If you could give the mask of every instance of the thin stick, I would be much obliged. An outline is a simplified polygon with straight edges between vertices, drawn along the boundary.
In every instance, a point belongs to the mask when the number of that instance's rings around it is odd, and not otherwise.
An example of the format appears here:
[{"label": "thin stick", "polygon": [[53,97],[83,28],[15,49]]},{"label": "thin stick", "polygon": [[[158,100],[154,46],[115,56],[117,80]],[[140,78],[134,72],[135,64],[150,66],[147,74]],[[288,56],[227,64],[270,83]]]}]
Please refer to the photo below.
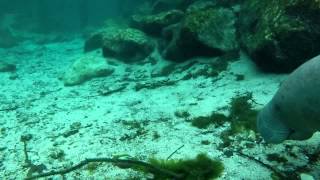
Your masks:
[{"label": "thin stick", "polygon": [[273,167],[267,164],[266,164],[259,160],[255,158],[245,154],[240,151],[234,153],[240,154],[239,155],[247,158],[254,161],[259,164],[270,170],[275,173],[279,178],[280,176],[280,179],[288,179],[286,175],[281,172]]},{"label": "thin stick", "polygon": [[73,166],[60,170],[55,171],[55,170],[45,173],[43,173],[25,178],[25,180],[31,180],[39,178],[51,176],[56,175],[64,175],[71,172],[81,168],[82,167],[92,162],[102,162],[119,164],[120,163],[124,163],[133,166],[142,166],[150,170],[151,174],[153,172],[158,172],[163,174],[171,178],[177,179],[181,179],[182,178],[182,174],[178,174],[171,171],[166,170],[145,162],[136,160],[130,160],[111,158],[90,158],[84,160]]},{"label": "thin stick", "polygon": [[182,145],[178,148],[167,157],[167,160],[171,158],[175,153],[183,147],[185,146],[183,145]]},{"label": "thin stick", "polygon": [[0,111],[11,111],[16,110],[20,107],[16,106],[12,106],[14,107],[3,108],[5,109],[0,109]]}]

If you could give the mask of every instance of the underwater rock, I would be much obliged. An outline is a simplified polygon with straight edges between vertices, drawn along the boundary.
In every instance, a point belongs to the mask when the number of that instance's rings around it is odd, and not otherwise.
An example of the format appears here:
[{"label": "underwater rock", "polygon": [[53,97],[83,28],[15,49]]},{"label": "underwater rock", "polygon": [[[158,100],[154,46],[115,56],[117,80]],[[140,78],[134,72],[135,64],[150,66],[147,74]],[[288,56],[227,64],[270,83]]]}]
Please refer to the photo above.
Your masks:
[{"label": "underwater rock", "polygon": [[266,141],[272,143],[280,143],[286,139],[303,140],[310,138],[315,132],[320,130],[320,113],[319,109],[320,105],[320,98],[319,94],[320,88],[320,54],[318,56],[308,61],[295,70],[292,74],[290,74],[286,80],[282,83],[280,88],[272,99],[262,110],[258,115],[257,126],[258,130]]},{"label": "underwater rock", "polygon": [[103,52],[104,57],[110,57],[122,61],[126,63],[131,63],[143,60],[153,51],[155,46],[153,40],[138,29],[128,28],[110,27],[104,29],[101,31],[92,35],[86,42],[85,47],[85,51],[89,51],[101,47]]},{"label": "underwater rock", "polygon": [[180,22],[184,15],[184,12],[179,10],[169,10],[171,11],[162,12],[157,14],[147,15],[133,15],[131,19],[131,24],[132,26],[141,30],[148,34],[155,35],[160,35],[163,28],[176,23]]},{"label": "underwater rock", "polygon": [[105,77],[111,75],[114,71],[114,69],[109,67],[105,59],[94,53],[88,53],[74,62],[68,70],[67,68],[67,70],[62,78],[62,80],[65,86],[71,86],[78,85],[92,79],[92,78],[99,77]]},{"label": "underwater rock", "polygon": [[198,56],[219,56],[229,52],[237,51],[238,47],[236,39],[236,34],[235,23],[236,17],[233,11],[229,9],[220,7],[214,8],[211,7],[207,8],[197,8],[193,11],[189,11],[186,15],[185,19],[181,23],[170,26],[164,29],[163,33],[165,41],[162,45],[162,56],[167,59],[175,61],[184,61],[190,58]]},{"label": "underwater rock", "polygon": [[84,50],[84,52],[89,52],[97,49],[102,48],[103,44],[103,34],[100,32],[96,33],[94,33],[94,34],[90,36],[90,38],[85,41]]},{"label": "underwater rock", "polygon": [[154,43],[152,39],[145,35],[142,31],[135,29],[131,28],[119,29],[115,29],[111,28],[106,31],[105,32],[103,40],[103,55],[106,57],[112,57],[127,63],[131,63],[143,60],[154,50]]},{"label": "underwater rock", "polygon": [[262,70],[274,72],[290,72],[309,59],[320,53],[320,2],[317,0],[290,0],[286,1],[270,0],[264,0],[260,1],[252,0],[246,0],[242,6],[239,16],[238,31],[240,43],[243,48]]},{"label": "underwater rock", "polygon": [[16,66],[14,64],[10,64],[5,62],[0,61],[0,72],[12,72],[16,71]]}]

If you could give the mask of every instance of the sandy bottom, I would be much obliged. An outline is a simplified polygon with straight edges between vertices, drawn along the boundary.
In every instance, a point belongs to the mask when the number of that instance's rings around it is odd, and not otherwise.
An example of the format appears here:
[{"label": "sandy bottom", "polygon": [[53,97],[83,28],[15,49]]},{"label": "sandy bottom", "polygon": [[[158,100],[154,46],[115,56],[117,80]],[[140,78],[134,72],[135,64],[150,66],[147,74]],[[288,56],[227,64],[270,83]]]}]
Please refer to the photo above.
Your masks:
[{"label": "sandy bottom", "polygon": [[[49,170],[67,167],[87,158],[98,157],[111,157],[117,155],[127,155],[144,161],[151,157],[166,158],[179,147],[184,146],[173,155],[173,159],[194,157],[199,153],[207,153],[210,157],[219,159],[224,163],[225,169],[223,175],[219,178],[224,180],[235,179],[257,180],[270,179],[271,171],[262,165],[247,157],[235,153],[227,155],[226,151],[231,149],[222,149],[218,147],[222,142],[219,134],[230,127],[228,123],[221,127],[210,126],[206,129],[199,129],[192,126],[188,120],[194,117],[210,115],[214,111],[227,112],[224,107],[228,107],[231,99],[237,95],[251,92],[255,101],[254,105],[258,110],[269,101],[286,75],[263,74],[257,70],[250,60],[243,56],[238,60],[230,63],[228,69],[216,77],[206,77],[200,76],[186,80],[180,80],[185,76],[185,72],[174,72],[164,77],[154,77],[150,75],[169,63],[154,55],[158,63],[132,64],[125,64],[108,59],[110,65],[117,70],[112,75],[104,78],[97,78],[78,86],[65,87],[59,79],[66,70],[75,60],[83,55],[83,40],[78,39],[70,41],[45,44],[34,44],[30,42],[26,42],[15,48],[9,49],[0,49],[0,55],[1,59],[17,65],[17,71],[13,73],[0,73],[0,179],[21,179],[25,178],[29,170],[25,162],[24,145],[20,137],[30,137],[27,143],[28,156],[32,164],[38,165],[42,164]],[[320,136],[315,135],[311,140],[300,142],[288,141],[278,145],[268,145],[261,142],[261,138],[250,133],[236,135],[232,148],[240,149],[243,154],[250,156],[281,170],[292,170],[298,166],[302,166],[309,162],[305,153],[314,151],[320,142]],[[144,175],[131,170],[118,168],[108,164],[99,164],[96,170],[92,171],[85,167],[79,170],[66,175],[67,179],[127,179],[131,177],[139,177],[143,179]],[[280,154],[286,158],[289,162],[281,163],[267,160],[265,155],[273,153]],[[157,87],[137,89],[138,85],[174,81]],[[187,118],[176,117],[177,112],[188,112],[191,116]],[[192,71],[203,68],[203,64],[195,64],[187,71]],[[241,81],[236,80],[236,74],[242,74],[245,78]],[[310,169],[319,171],[319,163]],[[112,89],[122,89],[112,93]],[[62,179],[60,175],[52,179]]]}]

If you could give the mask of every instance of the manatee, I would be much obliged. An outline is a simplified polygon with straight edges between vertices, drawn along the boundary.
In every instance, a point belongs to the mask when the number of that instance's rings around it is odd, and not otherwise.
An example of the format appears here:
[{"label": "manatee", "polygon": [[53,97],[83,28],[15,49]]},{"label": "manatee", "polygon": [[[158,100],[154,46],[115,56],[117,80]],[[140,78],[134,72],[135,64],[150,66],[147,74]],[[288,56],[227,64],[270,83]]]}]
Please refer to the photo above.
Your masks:
[{"label": "manatee", "polygon": [[287,139],[300,140],[304,140],[310,138],[313,134],[315,132],[320,130],[320,55],[319,55],[307,61],[290,74],[280,87],[269,103],[259,112],[257,119],[257,128],[267,143],[280,143]]}]

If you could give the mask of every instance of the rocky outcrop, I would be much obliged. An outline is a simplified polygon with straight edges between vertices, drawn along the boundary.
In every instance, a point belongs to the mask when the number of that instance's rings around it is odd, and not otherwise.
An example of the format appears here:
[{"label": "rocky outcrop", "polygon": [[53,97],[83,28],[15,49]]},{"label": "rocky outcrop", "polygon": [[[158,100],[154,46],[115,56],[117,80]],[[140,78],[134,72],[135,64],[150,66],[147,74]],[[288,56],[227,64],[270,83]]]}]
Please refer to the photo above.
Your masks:
[{"label": "rocky outcrop", "polygon": [[162,45],[162,54],[164,58],[176,61],[183,61],[196,56],[219,56],[225,53],[236,51],[239,48],[236,40],[236,34],[235,23],[236,17],[232,10],[220,7],[205,7],[203,8],[196,8],[187,12],[185,19],[181,23],[173,25],[164,29],[163,33],[166,40]]},{"label": "rocky outcrop", "polygon": [[163,28],[176,23],[180,22],[184,15],[184,12],[179,10],[169,10],[171,11],[167,11],[156,14],[146,15],[133,15],[131,19],[131,24],[132,26],[141,30],[146,33],[159,36],[160,35]]},{"label": "rocky outcrop", "polygon": [[146,35],[141,31],[137,29],[130,28],[126,28],[110,27],[111,28],[106,28],[99,32],[94,34],[86,41],[85,46],[85,51],[90,51],[98,48],[102,48],[103,54],[106,57],[110,57],[122,61],[126,63],[132,63],[143,60],[152,52],[154,48],[154,44],[153,40]]},{"label": "rocky outcrop", "polygon": [[316,0],[289,0],[285,1],[271,0],[263,0],[259,1],[253,0],[248,0],[243,3],[240,13],[238,28],[238,33],[240,42],[242,47],[257,64],[261,68],[266,71],[283,72],[290,72],[310,58],[320,54],[320,1]]},{"label": "rocky outcrop", "polygon": [[114,69],[108,66],[106,60],[95,53],[87,53],[82,57],[76,60],[69,68],[65,73],[62,78],[62,80],[65,86],[72,86],[81,84],[87,81],[97,77],[105,77],[111,75],[114,71]]}]

